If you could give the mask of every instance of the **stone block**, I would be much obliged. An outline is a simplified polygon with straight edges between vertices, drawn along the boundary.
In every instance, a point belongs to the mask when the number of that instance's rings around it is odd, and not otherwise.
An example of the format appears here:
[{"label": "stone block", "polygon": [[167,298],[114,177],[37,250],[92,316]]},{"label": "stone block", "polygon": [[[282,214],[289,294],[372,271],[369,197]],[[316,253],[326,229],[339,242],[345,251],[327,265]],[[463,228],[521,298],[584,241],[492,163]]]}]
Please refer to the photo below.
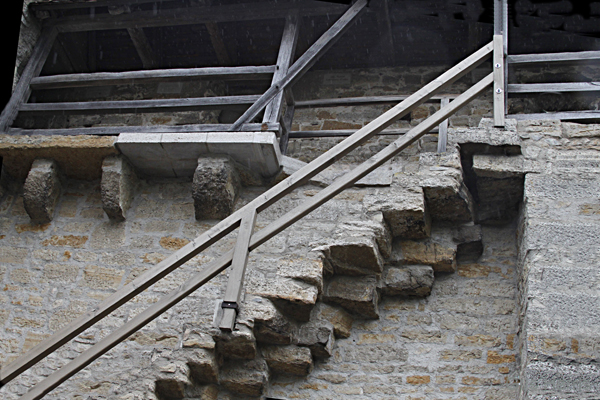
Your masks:
[{"label": "stone block", "polygon": [[427,265],[412,265],[403,267],[392,267],[384,272],[382,283],[382,290],[383,294],[390,295],[415,296],[427,296],[430,294],[434,279],[434,271],[432,267]]},{"label": "stone block", "polygon": [[308,347],[315,358],[327,358],[332,355],[334,342],[334,328],[332,324],[326,321],[311,321],[301,326],[297,335],[296,341],[299,346]]},{"label": "stone block", "polygon": [[453,228],[452,232],[453,240],[457,245],[457,256],[456,254],[457,261],[477,261],[483,252],[483,243],[482,239],[483,237],[481,225],[465,224]]},{"label": "stone block", "polygon": [[437,272],[456,272],[456,249],[445,246],[441,244],[430,241],[416,242],[418,241],[400,241],[399,244],[402,254],[402,263],[410,265],[430,265]]},{"label": "stone block", "polygon": [[286,346],[266,346],[261,349],[261,353],[272,373],[279,374],[299,376],[306,376],[312,371],[313,365],[311,352],[309,348],[305,347],[300,347],[292,345]]},{"label": "stone block", "polygon": [[125,215],[130,205],[137,178],[132,166],[125,157],[120,156],[110,156],[104,159],[102,166],[101,191],[102,206],[106,214],[111,220],[120,221],[125,220]]},{"label": "stone block", "polygon": [[354,318],[348,313],[342,309],[321,302],[320,301],[315,309],[316,319],[325,320],[332,324],[334,328],[334,332],[336,337],[346,338],[350,336]]},{"label": "stone block", "polygon": [[262,275],[256,274],[248,274],[245,285],[246,293],[257,296],[261,296],[270,300],[277,306],[286,317],[305,322],[309,320],[311,311],[316,303],[319,292],[318,288],[305,282],[294,279],[276,276],[271,279],[264,279]]},{"label": "stone block", "polygon": [[173,354],[162,354],[153,361],[152,366],[155,373],[155,392],[159,399],[163,399],[167,400],[174,399],[180,399],[185,397],[186,388],[192,385],[190,378],[190,369],[185,361],[179,360],[177,356],[173,357]]},{"label": "stone block", "polygon": [[379,319],[378,306],[379,297],[377,285],[377,278],[374,276],[367,276],[358,278],[347,276],[334,276],[328,285],[324,293],[323,301],[339,305],[351,313],[359,315],[365,318]]},{"label": "stone block", "polygon": [[256,340],[251,329],[244,325],[238,323],[232,332],[226,332],[218,331],[213,337],[216,343],[217,353],[226,358],[251,360],[255,358],[257,353]]},{"label": "stone block", "polygon": [[473,200],[470,192],[462,180],[458,181],[451,179],[436,180],[431,179],[423,182],[423,189],[429,213],[432,219],[441,221],[466,222],[473,220]]},{"label": "stone block", "polygon": [[525,161],[523,156],[517,156],[491,155],[475,154],[473,157],[473,170],[478,177],[484,177],[501,179],[515,177],[521,177],[526,173]]},{"label": "stone block", "polygon": [[241,395],[258,397],[262,395],[266,387],[268,380],[268,367],[265,361],[261,359],[254,359],[256,360],[241,362],[237,361],[224,364],[220,371],[219,382],[224,389],[236,394]]},{"label": "stone block", "polygon": [[428,237],[431,232],[431,219],[425,205],[425,199],[423,193],[423,189],[419,187],[401,187],[393,186],[388,189],[377,190],[368,196],[365,196],[365,202],[369,211],[381,211],[385,220],[390,228],[393,237],[401,237],[413,239],[420,239]]},{"label": "stone block", "polygon": [[365,275],[382,272],[383,261],[375,239],[372,234],[368,236],[351,236],[347,237],[343,240],[338,240],[330,244],[314,249],[321,251],[332,270],[334,274],[357,275]]},{"label": "stone block", "polygon": [[58,165],[54,160],[46,159],[36,159],[33,163],[25,182],[23,189],[23,198],[24,206],[31,220],[36,223],[49,223],[53,218],[54,210],[61,192],[61,182],[60,173]]},{"label": "stone block", "polygon": [[192,189],[196,219],[222,219],[230,215],[233,210],[234,204],[240,189],[240,179],[232,161],[226,157],[198,158],[198,164],[193,177],[193,185]]},{"label": "stone block", "polygon": [[190,376],[194,384],[203,384],[216,383],[218,380],[218,368],[217,361],[213,352],[205,349],[192,349],[184,352],[190,372]]},{"label": "stone block", "polygon": [[240,309],[237,320],[238,324],[244,323],[254,327],[253,331],[257,342],[261,343],[276,344],[290,344],[292,341],[292,337],[296,331],[296,325],[292,322],[276,308],[272,301],[268,299],[256,296],[246,295],[245,299],[240,305]]}]

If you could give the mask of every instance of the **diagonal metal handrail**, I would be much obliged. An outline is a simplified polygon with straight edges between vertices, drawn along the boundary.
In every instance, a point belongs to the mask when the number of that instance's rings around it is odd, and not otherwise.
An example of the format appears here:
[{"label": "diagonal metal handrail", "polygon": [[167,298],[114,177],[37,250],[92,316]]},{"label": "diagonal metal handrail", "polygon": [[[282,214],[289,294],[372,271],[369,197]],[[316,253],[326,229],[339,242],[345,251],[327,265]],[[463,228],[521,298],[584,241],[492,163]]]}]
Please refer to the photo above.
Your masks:
[{"label": "diagonal metal handrail", "polygon": [[[243,215],[249,210],[262,211],[289,193],[412,110],[477,66],[491,54],[493,47],[490,43],[387,112],[382,115],[330,150],[213,227],[123,288],[113,294],[98,306],[78,318],[13,362],[0,370],[0,385],[8,382],[60,347],[141,292],[237,228]],[[490,75],[378,154],[313,197],[308,201],[255,234],[251,238],[249,246],[250,251],[263,243],[363,177],[412,143],[483,91],[494,80]],[[233,250],[207,265],[204,269],[192,279],[131,320],[35,387],[23,399],[38,399],[98,357],[184,298],[230,265]]]}]

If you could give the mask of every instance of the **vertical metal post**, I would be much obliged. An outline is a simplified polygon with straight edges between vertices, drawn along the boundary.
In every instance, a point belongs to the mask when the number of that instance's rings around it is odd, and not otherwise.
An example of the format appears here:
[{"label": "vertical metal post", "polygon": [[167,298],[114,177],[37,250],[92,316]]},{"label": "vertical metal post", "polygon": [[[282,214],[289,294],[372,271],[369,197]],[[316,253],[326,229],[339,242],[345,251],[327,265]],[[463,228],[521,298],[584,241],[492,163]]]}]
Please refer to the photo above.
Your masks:
[{"label": "vertical metal post", "polygon": [[493,64],[494,78],[493,98],[494,106],[494,125],[500,127],[505,126],[506,102],[507,102],[506,91],[505,55],[506,53],[506,20],[507,4],[506,0],[494,0],[494,36],[493,40],[494,46]]},{"label": "vertical metal post", "polygon": [[257,216],[256,209],[248,209],[243,215],[241,221],[232,260],[231,268],[226,291],[221,307],[223,308],[223,315],[219,327],[222,331],[232,331],[234,327],[243,284],[243,280],[248,258],[250,241]]},{"label": "vertical metal post", "polygon": [[[448,125],[448,119],[446,119],[439,125],[438,142],[437,152],[440,153],[446,152],[447,143]],[[451,99],[445,97],[441,99],[440,109],[441,109],[448,105]]]}]

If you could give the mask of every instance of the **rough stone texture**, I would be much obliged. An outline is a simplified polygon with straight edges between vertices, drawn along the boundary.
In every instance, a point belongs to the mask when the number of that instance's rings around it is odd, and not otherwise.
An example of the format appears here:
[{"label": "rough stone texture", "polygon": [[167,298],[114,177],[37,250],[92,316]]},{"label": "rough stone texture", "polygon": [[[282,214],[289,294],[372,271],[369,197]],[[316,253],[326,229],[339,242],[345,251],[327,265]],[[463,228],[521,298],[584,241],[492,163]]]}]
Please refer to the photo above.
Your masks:
[{"label": "rough stone texture", "polygon": [[247,295],[242,305],[237,319],[238,324],[245,320],[250,325],[254,326],[254,334],[258,342],[273,344],[290,344],[292,341],[292,337],[296,329],[295,324],[291,321],[279,311],[272,301],[261,297]]},{"label": "rough stone texture", "polygon": [[33,162],[32,167],[28,175],[23,188],[23,203],[28,215],[33,222],[41,224],[50,222],[53,218],[56,205],[62,189],[61,180],[59,167],[54,160],[44,159],[38,159]]},{"label": "rough stone texture", "polygon": [[323,301],[333,303],[339,305],[351,313],[359,315],[366,318],[379,318],[378,309],[379,296],[377,288],[377,279],[373,276],[364,276],[359,279],[347,276],[334,276],[327,286],[324,292]]},{"label": "rough stone texture", "polygon": [[456,272],[456,249],[428,240],[423,242],[411,241],[400,241],[398,244],[401,251],[401,259],[404,264],[413,264],[430,265],[437,272]]},{"label": "rough stone texture", "polygon": [[384,273],[382,281],[382,291],[384,295],[389,295],[393,296],[397,295],[410,296],[426,296],[430,294],[434,279],[434,271],[431,266],[421,265],[413,265],[402,267],[389,267]]},{"label": "rough stone texture", "polygon": [[232,162],[227,158],[214,158],[199,158],[198,162],[198,166],[194,174],[192,188],[193,192],[195,215],[197,220],[208,219],[222,219],[230,215],[233,210],[234,204],[240,189],[240,180],[236,170]]},{"label": "rough stone texture", "polygon": [[266,346],[261,349],[261,353],[266,362],[271,372],[275,374],[279,374],[299,376],[306,376],[312,371],[313,363],[311,352],[309,348],[290,345],[291,346]]},{"label": "rough stone texture", "polygon": [[483,237],[481,225],[466,224],[456,227],[453,231],[453,239],[457,244],[457,261],[476,261],[481,256],[484,247],[482,240]]},{"label": "rough stone texture", "polygon": [[331,323],[324,321],[312,321],[301,326],[296,339],[298,345],[309,348],[313,357],[321,359],[330,357],[332,355],[335,341],[334,334],[334,328]]},{"label": "rough stone texture", "polygon": [[331,244],[315,249],[321,251],[331,267],[332,272],[336,274],[357,275],[366,275],[381,272],[383,261],[376,242],[374,238],[362,236],[355,236],[353,237],[348,237],[343,241],[337,241]]},{"label": "rough stone texture", "polygon": [[130,206],[134,188],[137,182],[137,178],[135,172],[129,162],[122,156],[110,156],[104,159],[102,166],[101,191],[102,203],[103,209],[111,220],[120,221],[125,220],[125,215]]},{"label": "rough stone texture", "polygon": [[333,325],[335,336],[341,338],[346,338],[350,336],[351,331],[354,318],[347,312],[340,308],[323,303],[318,303],[317,308],[316,306],[317,319],[322,319],[327,321]]},{"label": "rough stone texture", "polygon": [[232,332],[219,332],[214,334],[214,338],[216,343],[216,350],[221,356],[226,358],[250,360],[254,359],[257,353],[256,340],[251,329],[244,325],[238,323]]},{"label": "rough stone texture", "polygon": [[251,361],[241,362],[233,362],[227,363],[221,368],[220,373],[219,382],[225,389],[238,395],[242,395],[258,397],[262,395],[266,386],[269,372],[266,361],[257,359]]}]

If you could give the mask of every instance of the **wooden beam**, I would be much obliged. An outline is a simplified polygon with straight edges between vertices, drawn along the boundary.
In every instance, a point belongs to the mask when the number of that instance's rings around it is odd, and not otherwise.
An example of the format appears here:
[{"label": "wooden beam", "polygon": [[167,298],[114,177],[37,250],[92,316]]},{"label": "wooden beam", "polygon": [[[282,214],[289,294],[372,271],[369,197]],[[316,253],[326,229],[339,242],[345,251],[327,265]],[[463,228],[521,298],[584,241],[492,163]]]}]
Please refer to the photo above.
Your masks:
[{"label": "wooden beam", "polygon": [[5,132],[10,128],[23,104],[28,100],[31,93],[30,82],[33,78],[39,75],[41,71],[55,40],[58,32],[54,29],[44,29],[41,34],[33,49],[29,60],[10,98],[0,116],[0,132]]},{"label": "wooden beam", "polygon": [[[347,137],[352,135],[357,130],[317,130],[315,131],[292,131],[288,134],[290,138],[311,138],[334,137]],[[387,129],[380,132],[375,135],[377,136],[394,136],[406,134],[411,128],[402,128],[400,129]],[[439,133],[439,128],[434,128],[428,133]]]},{"label": "wooden beam", "polygon": [[[296,15],[286,17],[286,22],[283,33],[277,61],[276,70],[273,76],[272,84],[276,84],[280,80],[286,75],[293,60],[299,34],[299,17]],[[266,107],[263,118],[263,122],[275,122],[279,121],[282,109],[285,90],[278,93],[270,103]]]},{"label": "wooden beam", "polygon": [[[350,172],[337,179],[327,187],[252,236],[248,248],[252,250],[304,217],[389,160],[419,139],[430,130],[481,93],[494,82],[492,73],[461,95],[457,99],[428,118],[404,136],[397,140]],[[226,268],[231,264],[234,252],[230,251],[218,259],[208,264],[198,273],[181,286],[168,294],[104,338],[63,367],[39,383],[30,391],[20,398],[23,400],[35,400],[39,399],[73,375],[167,310],[172,307]],[[243,216],[250,210],[254,210],[253,201],[234,214]],[[369,131],[379,129],[380,122],[375,123],[381,116],[361,130]],[[294,176],[311,168],[307,165],[278,185],[289,184]],[[174,254],[179,253],[188,246],[194,248],[195,240]]]},{"label": "wooden beam", "polygon": [[543,113],[529,114],[514,114],[508,116],[512,119],[523,120],[600,120],[600,111],[594,110],[590,110],[588,111],[578,111],[556,112]]},{"label": "wooden beam", "polygon": [[[446,152],[447,145],[448,125],[448,118],[439,125],[438,130],[438,141],[437,152],[440,153]],[[446,98],[441,100],[441,103],[440,107],[441,109],[447,106],[450,102],[448,98]]]},{"label": "wooden beam", "polygon": [[229,107],[237,107],[246,106],[254,103],[260,97],[257,95],[246,95],[242,96],[207,97],[195,98],[167,99],[132,100],[116,101],[63,102],[59,103],[37,103],[23,104],[19,111],[25,113],[52,113],[61,112],[62,114],[95,113],[99,114],[106,113],[156,112],[167,111],[179,111],[202,110]]},{"label": "wooden beam", "polygon": [[252,121],[258,114],[277,94],[296,81],[329,49],[350,26],[350,24],[363,10],[367,4],[367,0],[357,0],[336,22],[290,67],[287,74],[277,83],[272,85],[238,120],[234,122],[232,129],[239,130],[243,124]]},{"label": "wooden beam", "polygon": [[552,83],[530,84],[509,84],[508,89],[509,93],[538,93],[575,92],[596,91],[600,91],[600,82],[570,82],[568,83]]},{"label": "wooden beam", "polygon": [[[375,96],[353,97],[326,99],[319,99],[300,101],[296,101],[296,108],[314,108],[325,107],[348,106],[370,105],[377,104],[397,104],[410,96],[408,95],[392,95],[388,96]],[[438,102],[444,99],[452,99],[457,97],[457,94],[451,94],[447,95],[443,95],[433,96],[426,101],[428,102]]]},{"label": "wooden beam", "polygon": [[389,12],[389,7],[388,0],[380,0],[369,3],[375,13],[377,21],[380,38],[379,44],[382,48],[381,50],[386,58],[386,62],[389,65],[395,65],[395,48],[391,23]]},{"label": "wooden beam", "polygon": [[512,55],[507,56],[507,64],[513,65],[535,63],[558,62],[587,61],[596,60],[600,60],[600,51],[585,51],[581,52],[572,52],[552,53],[534,54]]},{"label": "wooden beam", "polygon": [[218,62],[222,66],[229,66],[233,64],[232,60],[230,57],[217,24],[216,22],[206,22],[205,25],[209,33],[210,39],[216,54]]},{"label": "wooden beam", "polygon": [[[243,212],[242,208],[204,232],[198,237],[108,297],[100,304],[74,320],[9,364],[3,365],[0,371],[0,383],[5,384],[35,364],[171,272],[231,232],[239,226]],[[444,89],[482,63],[491,53],[494,47],[490,43],[449,70],[402,102],[357,131],[354,135],[346,139],[249,203],[244,207],[256,209],[259,213],[301,186],[310,179],[384,129],[423,103],[430,97]],[[209,279],[224,270],[231,263],[232,251],[206,266],[204,270],[188,281],[181,287],[146,310],[129,321],[109,338],[103,339],[101,347],[95,346],[73,361],[79,367],[61,371],[60,379],[52,375],[52,380],[43,382],[41,392],[45,393],[75,373],[82,366],[86,365],[164,311],[182,299]],[[460,102],[454,101],[447,107],[430,117],[416,128],[429,131],[458,108],[452,105],[463,105],[465,100],[472,97],[475,93],[485,89],[478,86],[463,94]],[[290,225],[285,221],[281,226],[260,230],[268,235],[254,233],[249,249],[253,249]],[[367,168],[360,173],[357,181],[379,165],[367,162]],[[494,79],[488,76],[488,86]],[[395,141],[391,148],[398,148]]]},{"label": "wooden beam", "polygon": [[127,28],[127,30],[139,56],[141,60],[144,69],[151,69],[157,67],[158,65],[151,46],[142,28]]},{"label": "wooden beam", "polygon": [[267,80],[275,70],[275,66],[244,66],[242,67],[216,67],[181,69],[164,69],[148,71],[110,72],[83,74],[72,74],[37,77],[31,80],[31,86],[33,90],[75,87],[81,87],[161,82],[175,82],[200,79],[239,80]]},{"label": "wooden beam", "polygon": [[292,0],[275,4],[271,2],[253,3],[251,7],[246,3],[217,6],[194,7],[171,9],[162,9],[156,13],[152,11],[133,11],[128,14],[115,15],[103,14],[96,14],[91,19],[89,15],[81,16],[70,16],[49,20],[45,23],[54,25],[61,32],[89,31],[170,26],[192,25],[206,23],[236,22],[258,20],[266,20],[284,18],[291,14],[296,12],[301,16],[333,15],[344,12],[347,7],[343,5],[320,3],[307,3],[300,0]]},{"label": "wooden beam", "polygon": [[494,124],[497,127],[503,127],[505,124],[505,85],[504,81],[505,77],[504,68],[504,50],[503,35],[494,35],[493,38],[494,47],[493,64],[494,83],[493,94]]},{"label": "wooden beam", "polygon": [[222,305],[223,311],[223,315],[219,326],[221,330],[227,331],[231,332],[234,328],[239,303],[241,299],[242,290],[245,272],[249,254],[249,246],[256,220],[257,214],[255,209],[249,208],[244,210],[241,220],[240,226],[232,258],[232,268],[228,278],[228,282]]}]

